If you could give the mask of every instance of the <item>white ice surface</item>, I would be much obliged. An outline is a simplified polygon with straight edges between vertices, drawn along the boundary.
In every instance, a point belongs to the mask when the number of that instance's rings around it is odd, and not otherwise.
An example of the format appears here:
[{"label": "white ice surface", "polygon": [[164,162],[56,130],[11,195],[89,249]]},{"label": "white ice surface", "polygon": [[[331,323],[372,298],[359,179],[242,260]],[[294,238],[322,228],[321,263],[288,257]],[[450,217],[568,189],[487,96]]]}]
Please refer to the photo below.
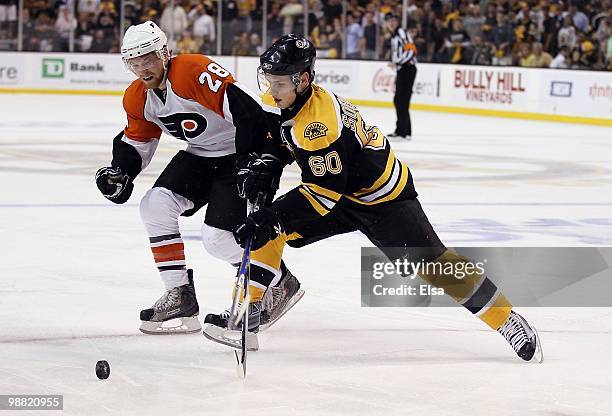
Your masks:
[{"label": "white ice surface", "polygon": [[[116,207],[99,195],[92,177],[97,168],[109,163],[112,138],[125,124],[119,97],[3,95],[0,105],[0,224],[2,268],[0,282],[0,394],[63,394],[65,415],[124,414],[299,415],[509,415],[587,416],[612,414],[612,335],[612,308],[517,308],[539,328],[547,358],[543,365],[521,363],[502,338],[462,309],[360,308],[359,247],[369,243],[358,233],[336,237],[302,249],[287,249],[285,259],[307,290],[303,301],[269,332],[260,335],[261,351],[249,355],[247,382],[237,380],[232,351],[198,336],[149,337],[138,332],[138,312],[159,297],[163,288],[153,263],[137,208],[139,199],[182,143],[165,136],[151,166],[138,178],[134,194],[127,204]],[[411,167],[424,209],[447,245],[582,246],[612,245],[612,133],[610,128],[414,112],[414,142],[394,144],[397,153]],[[234,270],[206,254],[198,238],[202,214],[181,221],[189,265],[195,269],[198,297],[203,314],[226,308]],[[393,131],[393,110],[364,108],[365,119],[387,131]],[[102,382],[95,377],[94,364],[103,358],[111,364],[111,378]],[[288,189],[298,181],[294,166],[284,176],[283,189]]]}]

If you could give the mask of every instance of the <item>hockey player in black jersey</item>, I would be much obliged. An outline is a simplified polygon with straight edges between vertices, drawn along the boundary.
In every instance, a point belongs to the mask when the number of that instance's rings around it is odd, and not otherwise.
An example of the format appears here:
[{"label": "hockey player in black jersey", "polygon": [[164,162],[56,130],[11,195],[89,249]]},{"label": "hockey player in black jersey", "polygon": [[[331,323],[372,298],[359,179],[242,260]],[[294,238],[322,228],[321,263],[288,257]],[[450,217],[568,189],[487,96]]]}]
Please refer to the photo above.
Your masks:
[{"label": "hockey player in black jersey", "polygon": [[[378,127],[367,124],[358,109],[352,104],[314,84],[315,49],[311,41],[287,34],[274,43],[260,58],[260,78],[271,100],[281,109],[279,142],[274,153],[287,164],[295,161],[301,170],[302,183],[274,201],[272,205],[251,214],[233,233],[241,246],[249,238],[253,238],[253,248],[274,247],[277,258],[281,256],[285,244],[300,247],[334,235],[359,230],[392,261],[417,255],[424,260],[458,264],[470,261],[444,246],[431,225],[418,200],[411,173],[407,165],[396,157],[389,143]],[[503,336],[522,360],[541,359],[538,335],[525,319],[513,310],[510,302],[484,274],[474,273],[460,280],[444,274],[435,273],[420,276],[436,287],[442,287],[446,293]]]}]

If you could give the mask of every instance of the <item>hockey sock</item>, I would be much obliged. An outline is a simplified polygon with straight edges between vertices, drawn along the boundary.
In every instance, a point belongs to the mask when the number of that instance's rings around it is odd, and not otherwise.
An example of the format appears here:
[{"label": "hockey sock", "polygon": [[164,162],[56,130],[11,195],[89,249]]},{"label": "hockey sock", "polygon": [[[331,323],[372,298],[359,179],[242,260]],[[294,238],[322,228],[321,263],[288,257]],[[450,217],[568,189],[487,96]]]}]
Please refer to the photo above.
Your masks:
[{"label": "hockey sock", "polygon": [[149,238],[154,260],[167,290],[183,285],[188,283],[184,250],[184,244],[180,234],[169,234]]},{"label": "hockey sock", "polygon": [[284,266],[281,259],[286,240],[285,234],[281,234],[278,238],[269,242],[261,248],[252,252],[251,257],[250,293],[252,301],[261,300],[267,288],[279,281],[282,275],[282,269]]},{"label": "hockey sock", "polygon": [[464,270],[475,269],[463,267],[462,263],[473,263],[466,258],[451,250],[447,250],[434,261],[446,265],[451,264],[458,267],[446,267],[434,268],[435,273],[419,273],[422,278],[436,287],[443,288],[446,294],[450,296],[491,328],[497,330],[505,323],[512,309],[512,305],[489,278],[475,270],[471,273],[465,273],[461,278],[451,273],[447,273],[446,270]]}]

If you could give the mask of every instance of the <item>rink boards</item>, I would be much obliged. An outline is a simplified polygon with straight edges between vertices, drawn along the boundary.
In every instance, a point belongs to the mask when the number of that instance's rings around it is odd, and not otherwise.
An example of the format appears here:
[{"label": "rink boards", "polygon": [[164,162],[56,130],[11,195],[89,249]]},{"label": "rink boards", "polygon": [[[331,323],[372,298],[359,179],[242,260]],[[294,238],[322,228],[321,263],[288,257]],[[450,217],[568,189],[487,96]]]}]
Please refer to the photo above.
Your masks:
[{"label": "rink boards", "polygon": [[[417,110],[436,111],[451,113],[579,123],[612,126],[612,73],[606,72],[539,69],[511,67],[494,67],[420,63],[413,91],[412,108]],[[110,95],[121,94],[133,78],[117,54],[0,53],[0,93],[56,93]],[[362,105],[392,107],[395,78],[395,71],[385,62],[319,59],[317,63],[316,82],[334,92]],[[226,57],[214,58],[236,75],[239,81],[257,91],[256,73],[259,64],[256,57]]]}]

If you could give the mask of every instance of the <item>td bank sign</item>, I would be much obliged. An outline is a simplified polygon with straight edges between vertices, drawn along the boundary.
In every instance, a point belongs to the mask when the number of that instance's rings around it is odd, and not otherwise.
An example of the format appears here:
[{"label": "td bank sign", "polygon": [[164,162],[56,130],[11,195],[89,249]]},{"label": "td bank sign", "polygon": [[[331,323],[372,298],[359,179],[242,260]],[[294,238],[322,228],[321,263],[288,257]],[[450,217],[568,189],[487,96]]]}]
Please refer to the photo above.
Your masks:
[{"label": "td bank sign", "polygon": [[42,78],[64,78],[66,72],[77,73],[99,73],[104,71],[104,66],[98,62],[94,64],[84,64],[76,62],[71,62],[67,65],[64,58],[43,58],[42,63]]}]

